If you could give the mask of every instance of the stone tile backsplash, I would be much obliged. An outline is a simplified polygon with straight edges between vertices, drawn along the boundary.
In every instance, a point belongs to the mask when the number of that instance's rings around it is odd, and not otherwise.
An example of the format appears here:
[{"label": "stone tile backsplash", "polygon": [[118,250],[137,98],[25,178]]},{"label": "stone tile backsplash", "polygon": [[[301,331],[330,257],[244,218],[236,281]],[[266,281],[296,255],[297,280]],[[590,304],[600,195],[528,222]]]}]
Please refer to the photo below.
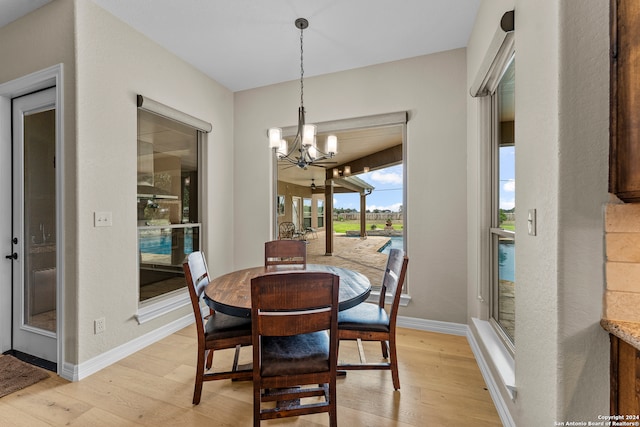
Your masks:
[{"label": "stone tile backsplash", "polygon": [[606,282],[606,287],[603,317],[609,319],[634,322],[640,322],[640,204],[608,204],[606,208],[605,219]]}]

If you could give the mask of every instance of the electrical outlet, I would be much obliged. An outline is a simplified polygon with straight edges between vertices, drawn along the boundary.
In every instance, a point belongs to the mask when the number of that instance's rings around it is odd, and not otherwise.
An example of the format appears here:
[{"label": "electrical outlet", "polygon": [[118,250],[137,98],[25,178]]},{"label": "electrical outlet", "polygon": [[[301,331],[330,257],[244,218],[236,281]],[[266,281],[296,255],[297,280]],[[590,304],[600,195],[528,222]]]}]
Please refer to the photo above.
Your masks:
[{"label": "electrical outlet", "polygon": [[108,227],[112,226],[112,212],[94,212],[94,227]]},{"label": "electrical outlet", "polygon": [[106,326],[106,321],[104,317],[94,320],[94,332],[95,334],[99,334],[105,332]]}]

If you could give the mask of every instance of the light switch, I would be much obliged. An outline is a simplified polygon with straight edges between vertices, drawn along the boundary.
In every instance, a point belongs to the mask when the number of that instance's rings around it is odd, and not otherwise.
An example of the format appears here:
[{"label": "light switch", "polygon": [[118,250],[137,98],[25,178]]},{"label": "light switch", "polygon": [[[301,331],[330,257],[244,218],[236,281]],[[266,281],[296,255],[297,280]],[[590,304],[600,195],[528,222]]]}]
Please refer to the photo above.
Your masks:
[{"label": "light switch", "polygon": [[112,212],[94,212],[94,227],[105,227],[112,226]]},{"label": "light switch", "polygon": [[536,236],[536,209],[529,209],[528,212],[527,222],[528,234],[532,236]]}]

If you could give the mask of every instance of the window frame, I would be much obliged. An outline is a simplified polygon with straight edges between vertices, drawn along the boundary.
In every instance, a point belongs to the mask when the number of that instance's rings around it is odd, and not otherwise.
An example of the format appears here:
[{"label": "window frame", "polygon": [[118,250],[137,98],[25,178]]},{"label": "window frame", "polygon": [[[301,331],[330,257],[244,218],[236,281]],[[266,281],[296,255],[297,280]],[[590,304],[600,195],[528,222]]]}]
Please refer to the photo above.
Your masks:
[{"label": "window frame", "polygon": [[490,307],[491,301],[490,289],[492,278],[491,262],[492,258],[492,246],[490,230],[492,223],[492,146],[494,126],[491,126],[491,117],[494,116],[491,94],[495,91],[509,60],[515,53],[515,31],[514,10],[504,13],[484,56],[469,90],[470,96],[476,99],[477,115],[477,161],[474,165],[477,169],[477,178],[475,187],[469,183],[475,190],[475,203],[477,211],[472,214],[470,224],[474,232],[471,250],[475,253],[475,267],[477,311],[471,319],[472,335],[482,344],[484,356],[506,389],[508,394],[512,400],[516,398],[517,390],[515,383],[515,347],[508,344],[508,340],[501,334],[501,330],[491,319]]},{"label": "window frame", "polygon": [[515,44],[513,28],[509,31],[499,28],[494,37],[478,74],[470,89],[470,95],[478,100],[479,163],[478,200],[479,215],[477,224],[479,232],[478,241],[478,266],[477,299],[482,303],[480,316],[488,322],[507,350],[513,357],[516,346],[493,318],[494,293],[493,284],[497,283],[496,270],[492,266],[498,255],[498,249],[493,240],[493,234],[501,233],[505,237],[513,237],[510,232],[498,228],[499,203],[494,184],[499,178],[495,169],[498,153],[497,145],[498,137],[498,127],[494,122],[498,113],[497,97],[496,93],[499,84],[508,66],[515,57]]},{"label": "window frame", "polygon": [[[318,133],[349,131],[353,130],[389,126],[401,126],[402,140],[403,191],[402,199],[403,203],[403,241],[405,253],[410,256],[408,249],[408,241],[410,237],[408,232],[410,219],[407,207],[409,203],[407,196],[408,180],[407,147],[408,143],[407,126],[409,115],[409,111],[399,111],[391,113],[387,113],[315,123]],[[278,158],[271,152],[271,204],[269,208],[271,227],[271,239],[277,238],[279,224],[276,209],[278,189]],[[402,291],[400,306],[407,306],[410,300],[411,279],[409,270]],[[325,200],[324,207],[324,229],[331,220],[333,206],[330,201]],[[288,136],[295,135],[297,130],[295,126],[282,127],[282,136]],[[377,302],[379,298],[379,291],[372,291],[368,301]],[[387,295],[387,303],[391,303],[391,298]]]},{"label": "window frame", "polygon": [[[160,116],[192,128],[196,131],[196,144],[197,170],[196,177],[198,181],[195,186],[198,200],[197,213],[198,220],[202,219],[203,205],[203,168],[204,164],[203,151],[206,136],[212,129],[212,125],[205,121],[142,96],[138,94],[136,115],[140,110]],[[163,315],[168,312],[191,304],[188,290],[186,286],[146,300],[141,301],[139,293],[140,283],[136,279],[137,293],[136,292],[138,309],[134,316],[140,325]],[[205,247],[206,238],[203,225],[201,222],[187,224],[199,227],[199,248]],[[138,254],[138,272],[140,268],[140,258]],[[135,247],[139,254],[139,242]]]}]

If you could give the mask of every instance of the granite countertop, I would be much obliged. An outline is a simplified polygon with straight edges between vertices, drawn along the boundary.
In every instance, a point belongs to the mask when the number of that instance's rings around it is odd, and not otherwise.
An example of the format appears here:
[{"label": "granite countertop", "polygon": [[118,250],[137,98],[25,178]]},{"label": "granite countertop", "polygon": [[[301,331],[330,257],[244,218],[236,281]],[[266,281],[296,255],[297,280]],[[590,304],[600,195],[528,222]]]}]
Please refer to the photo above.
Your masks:
[{"label": "granite countertop", "polygon": [[640,351],[640,323],[624,321],[612,320],[603,318],[600,323],[603,328],[610,333],[625,341]]}]

